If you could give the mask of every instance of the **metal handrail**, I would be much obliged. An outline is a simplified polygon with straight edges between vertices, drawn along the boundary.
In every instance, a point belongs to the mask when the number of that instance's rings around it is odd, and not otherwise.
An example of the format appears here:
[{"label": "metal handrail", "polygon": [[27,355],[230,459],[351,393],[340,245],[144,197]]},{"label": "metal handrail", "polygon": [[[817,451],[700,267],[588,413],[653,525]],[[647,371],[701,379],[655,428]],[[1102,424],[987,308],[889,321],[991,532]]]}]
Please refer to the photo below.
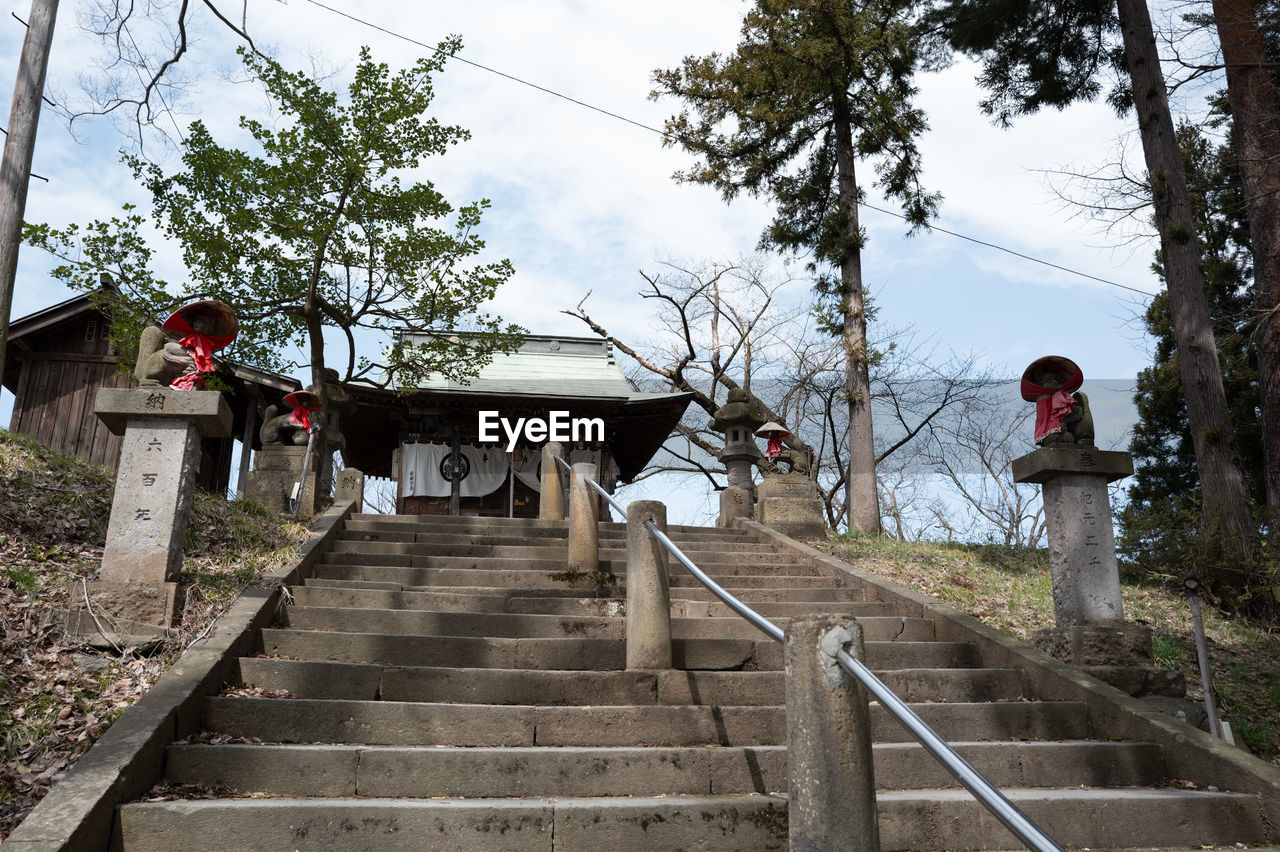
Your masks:
[{"label": "metal handrail", "polygon": [[[943,739],[864,664],[842,648],[836,652],[836,661],[863,685],[900,724],[929,752],[985,807],[1016,836],[1036,852],[1062,852],[1062,848],[1014,805]],[[691,561],[651,519],[644,526],[691,574],[725,604],[772,639],[783,643],[785,635],[783,630],[726,590]],[[626,518],[626,512],[619,503],[591,478],[586,480]],[[562,459],[557,458],[566,469],[572,470]]]}]

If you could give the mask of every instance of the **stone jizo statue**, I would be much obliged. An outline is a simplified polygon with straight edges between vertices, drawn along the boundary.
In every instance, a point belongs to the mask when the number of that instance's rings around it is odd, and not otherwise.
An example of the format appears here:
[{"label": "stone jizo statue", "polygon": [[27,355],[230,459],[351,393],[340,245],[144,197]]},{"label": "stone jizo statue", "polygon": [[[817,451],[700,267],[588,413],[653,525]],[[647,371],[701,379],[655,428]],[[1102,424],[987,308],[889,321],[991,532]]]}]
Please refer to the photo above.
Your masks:
[{"label": "stone jizo statue", "polygon": [[311,431],[318,425],[311,416],[323,408],[323,402],[320,396],[311,390],[296,391],[284,397],[284,402],[292,409],[286,413],[280,413],[279,405],[268,406],[263,424],[260,430],[260,439],[264,445],[291,444],[297,446],[306,446]]},{"label": "stone jizo statue", "polygon": [[1036,402],[1036,416],[1034,440],[1037,445],[1073,444],[1090,447],[1094,445],[1094,426],[1087,396],[1078,390],[1083,382],[1082,371],[1073,361],[1061,356],[1046,356],[1035,361],[1025,370],[1021,380],[1021,394],[1024,400]]},{"label": "stone jizo statue", "polygon": [[[209,300],[190,304],[174,312],[160,327],[150,326],[142,331],[134,377],[142,388],[169,387],[181,390],[204,389],[204,374],[217,371],[211,355],[230,344],[238,334],[238,321],[230,306],[218,301]],[[166,340],[166,332],[178,339]]]},{"label": "stone jizo statue", "polygon": [[767,439],[766,457],[775,464],[785,464],[790,472],[807,476],[809,472],[809,465],[808,454],[803,450],[787,447],[781,442],[791,434],[784,426],[774,422],[768,422],[755,431],[756,435]]}]

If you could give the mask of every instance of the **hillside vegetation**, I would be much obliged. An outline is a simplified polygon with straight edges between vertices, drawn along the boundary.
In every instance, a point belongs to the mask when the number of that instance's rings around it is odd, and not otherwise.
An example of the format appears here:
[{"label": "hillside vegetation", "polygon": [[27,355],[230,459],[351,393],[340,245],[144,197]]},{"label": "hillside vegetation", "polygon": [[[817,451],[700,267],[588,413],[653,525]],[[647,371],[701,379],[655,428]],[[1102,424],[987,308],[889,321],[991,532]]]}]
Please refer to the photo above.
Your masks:
[{"label": "hillside vegetation", "polygon": [[68,603],[70,588],[98,569],[113,492],[114,472],[76,457],[52,452],[25,438],[0,429],[0,836],[2,840],[83,752],[177,659],[183,649],[248,585],[266,570],[290,561],[307,532],[298,524],[286,524],[253,502],[197,495],[185,540],[184,582],[187,597],[182,620],[173,637],[145,657],[130,648],[122,654],[104,653],[71,644],[61,633],[59,615]]},{"label": "hillside vegetation", "polygon": [[[1055,623],[1047,551],[988,546],[934,543],[906,543],[888,539],[842,538],[818,544],[820,548],[887,579],[932,596],[1004,632],[1028,641],[1036,630]],[[1220,715],[1231,724],[1237,740],[1266,760],[1280,765],[1280,634],[1243,618],[1233,618],[1208,605],[1202,608]],[[1188,602],[1183,592],[1155,585],[1138,584],[1121,579],[1126,622],[1153,628],[1155,659],[1160,666],[1182,671],[1187,677],[1188,700],[1203,701]]]}]

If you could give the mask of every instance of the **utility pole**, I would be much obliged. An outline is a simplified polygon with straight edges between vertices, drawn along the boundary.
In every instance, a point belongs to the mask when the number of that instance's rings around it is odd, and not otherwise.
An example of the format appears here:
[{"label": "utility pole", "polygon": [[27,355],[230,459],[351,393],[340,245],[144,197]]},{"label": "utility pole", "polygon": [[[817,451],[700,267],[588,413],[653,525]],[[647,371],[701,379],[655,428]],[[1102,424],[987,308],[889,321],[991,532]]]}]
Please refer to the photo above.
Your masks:
[{"label": "utility pole", "polygon": [[58,0],[33,0],[10,110],[8,131],[0,164],[0,378],[4,372],[11,309],[26,198],[48,61],[58,4]]}]

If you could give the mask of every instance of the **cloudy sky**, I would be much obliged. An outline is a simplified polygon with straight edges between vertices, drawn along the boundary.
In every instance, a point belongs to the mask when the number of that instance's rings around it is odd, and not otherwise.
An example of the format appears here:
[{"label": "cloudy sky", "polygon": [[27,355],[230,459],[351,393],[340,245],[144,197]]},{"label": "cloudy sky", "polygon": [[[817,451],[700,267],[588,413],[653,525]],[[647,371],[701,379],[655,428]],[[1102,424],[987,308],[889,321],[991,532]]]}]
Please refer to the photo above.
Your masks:
[{"label": "cloudy sky", "polygon": [[[596,318],[623,337],[643,341],[655,334],[636,272],[662,258],[729,259],[752,251],[770,212],[766,203],[746,197],[726,206],[710,188],[675,184],[670,175],[690,162],[679,149],[663,149],[655,133],[456,61],[437,79],[436,117],[469,128],[473,139],[425,166],[424,173],[455,203],[486,196],[493,202],[482,230],[493,254],[511,258],[518,272],[496,301],[499,312],[538,333],[585,333],[582,324],[559,313],[593,291],[588,306]],[[862,264],[885,325],[913,327],[957,352],[978,351],[986,364],[1015,375],[1038,354],[1057,353],[1073,356],[1090,379],[1129,380],[1147,361],[1146,343],[1134,321],[1143,301],[1138,295],[936,232],[905,238],[901,221],[867,209],[863,220],[871,238]],[[1045,171],[1097,167],[1134,143],[1132,131],[1102,103],[1024,118],[1011,130],[996,129],[978,111],[973,65],[962,63],[920,79],[920,100],[932,127],[922,143],[927,186],[944,194],[938,226],[1144,291],[1156,291],[1149,238],[1119,239],[1063,205]],[[746,4],[738,0],[661,0],[632,4],[543,0],[539,3],[324,0],[328,5],[429,45],[454,32],[464,39],[463,57],[652,127],[677,110],[676,102],[648,100],[653,69],[676,66],[685,55],[732,49]],[[61,224],[112,215],[124,201],[149,206],[118,157],[128,140],[106,119],[83,120],[74,129],[46,107],[32,169],[50,182],[32,181],[26,219]],[[250,2],[247,24],[258,43],[290,67],[331,71],[336,84],[349,72],[361,44],[395,67],[411,63],[424,48],[343,18],[308,0]],[[237,116],[262,111],[266,101],[254,86],[235,82],[234,43],[199,6],[197,36],[183,67],[191,83],[179,106],[178,127],[199,115],[222,141],[234,141]],[[59,104],[83,99],[78,78],[97,75],[91,60],[102,51],[79,27],[87,0],[63,0],[50,66],[50,89]],[[48,276],[49,260],[27,249],[21,260],[12,316],[21,317],[71,295]],[[0,23],[0,80],[13,80],[24,28],[10,16]],[[160,272],[179,282],[184,276],[172,251],[163,251]],[[139,21],[130,33],[141,45],[153,44],[155,33]],[[11,397],[0,398],[0,422],[7,423]],[[5,4],[25,19],[28,2]],[[152,138],[147,151],[163,157],[163,148]]]}]

